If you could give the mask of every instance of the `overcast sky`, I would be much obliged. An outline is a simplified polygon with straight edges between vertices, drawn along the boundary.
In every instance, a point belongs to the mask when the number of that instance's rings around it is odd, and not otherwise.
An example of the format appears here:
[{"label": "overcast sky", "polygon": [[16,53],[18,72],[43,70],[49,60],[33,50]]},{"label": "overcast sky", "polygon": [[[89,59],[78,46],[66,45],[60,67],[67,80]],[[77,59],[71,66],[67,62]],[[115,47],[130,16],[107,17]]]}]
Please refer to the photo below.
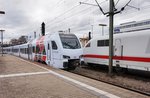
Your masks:
[{"label": "overcast sky", "polygon": [[[0,9],[1,11],[5,11],[6,15],[0,14],[0,29],[4,29],[5,31],[4,37],[5,41],[7,41],[13,38],[17,38],[22,35],[33,36],[35,30],[39,36],[41,24],[43,22],[45,22],[46,26],[46,33],[53,33],[62,30],[67,31],[69,27],[70,28],[72,33],[74,33],[81,37],[86,36],[87,33],[93,29],[93,31],[94,35],[99,34],[100,37],[101,35],[101,28],[97,25],[101,23],[109,25],[108,24],[109,22],[109,18],[103,15],[100,11],[98,7],[89,5],[79,4],[79,2],[84,2],[88,3],[95,4],[95,0],[0,0]],[[138,21],[148,19],[150,19],[150,0],[131,0],[130,5],[141,9],[139,10],[127,6],[125,10],[122,13],[115,15],[114,20],[114,25],[118,25],[121,23],[133,21]],[[109,11],[109,0],[98,0],[104,11],[107,12]],[[118,10],[126,4],[129,0],[114,0],[115,2],[116,7]],[[105,30],[105,34],[107,34],[107,30]],[[109,27],[107,25],[107,27],[105,29]],[[116,2],[119,1],[118,3]]]}]

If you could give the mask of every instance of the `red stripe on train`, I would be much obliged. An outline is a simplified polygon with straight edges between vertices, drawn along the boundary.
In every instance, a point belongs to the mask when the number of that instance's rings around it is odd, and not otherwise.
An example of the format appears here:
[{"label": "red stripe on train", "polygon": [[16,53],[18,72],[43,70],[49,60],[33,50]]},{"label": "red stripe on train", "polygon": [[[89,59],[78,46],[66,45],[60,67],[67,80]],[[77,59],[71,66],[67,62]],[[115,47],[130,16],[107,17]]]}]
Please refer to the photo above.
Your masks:
[{"label": "red stripe on train", "polygon": [[[133,61],[146,62],[150,62],[150,58],[142,57],[136,57],[122,56],[113,56],[113,59],[118,60],[122,60]],[[110,57],[107,55],[100,55],[86,54],[88,55],[83,55],[83,57],[88,58],[98,58],[103,59],[107,59]]]}]

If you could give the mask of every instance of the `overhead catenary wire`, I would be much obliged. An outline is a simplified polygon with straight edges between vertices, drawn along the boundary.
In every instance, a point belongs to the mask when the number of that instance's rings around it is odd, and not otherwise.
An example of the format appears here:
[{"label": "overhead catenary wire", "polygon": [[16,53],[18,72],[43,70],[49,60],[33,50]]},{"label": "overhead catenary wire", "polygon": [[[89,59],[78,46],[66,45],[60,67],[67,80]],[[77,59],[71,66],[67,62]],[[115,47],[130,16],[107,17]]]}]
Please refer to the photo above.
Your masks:
[{"label": "overhead catenary wire", "polygon": [[[74,16],[75,16],[77,15],[74,15],[70,16],[67,17],[63,18],[62,17],[61,15],[62,20],[58,21],[57,20],[59,18],[53,20],[55,20],[58,22],[53,21],[55,22],[53,23],[50,22],[50,25],[55,26],[55,24],[62,23],[62,22],[67,20]],[[72,12],[67,10],[69,12],[65,14],[65,15],[69,13],[70,12]],[[127,4],[131,2],[131,0],[126,4],[129,5]],[[47,26],[50,27],[52,26]],[[124,7],[126,7],[125,5]],[[80,12],[79,14],[81,14]],[[71,7],[71,9],[72,9],[72,8]]]},{"label": "overhead catenary wire", "polygon": [[[142,11],[146,10],[150,8],[150,4],[148,8],[148,6],[144,6],[139,9],[141,9],[140,11],[138,10],[133,12],[133,10],[130,10],[125,13],[127,14],[123,14],[125,15],[123,16],[127,18],[126,19],[126,20],[130,20],[134,18],[135,17],[136,17],[138,16],[134,14],[140,14],[141,11],[144,12]],[[149,13],[148,13],[145,14],[148,16],[150,15]],[[128,17],[128,19],[126,16],[129,16],[129,15],[133,17]],[[131,12],[133,13],[130,13]],[[117,17],[116,16],[116,18],[117,18]]]},{"label": "overhead catenary wire", "polygon": [[130,0],[127,2],[129,3],[125,3],[127,4],[123,7],[122,7],[120,11],[118,11],[119,13],[124,10],[127,5],[128,7],[128,4],[132,1]]},{"label": "overhead catenary wire", "polygon": [[[73,13],[76,8],[74,8],[74,9],[70,11],[66,10],[69,12],[63,15],[58,18],[54,19],[54,21],[50,22],[52,21],[48,21],[48,24],[47,22],[46,27],[49,26],[47,27],[52,27],[47,25],[50,25],[55,26],[55,22],[57,26],[59,23],[59,25],[63,25],[61,24],[65,21],[66,22],[70,22],[66,20],[68,20],[75,16],[77,16],[73,14],[71,18],[71,15],[69,15],[72,11]],[[40,24],[37,28],[37,25],[33,25],[36,23],[34,23],[28,26],[32,29],[32,27],[29,26],[33,26],[33,30],[33,31],[30,32],[38,31],[36,30],[40,31]],[[58,5],[52,5],[57,7],[55,8],[62,7],[61,4],[61,2],[62,4],[64,0],[59,0],[60,2],[55,3]],[[147,6],[143,6],[139,8],[144,10],[145,9],[149,9],[150,7],[149,8],[150,5],[145,5]],[[130,9],[132,10],[128,10],[127,14],[124,15],[127,15],[125,16],[130,15],[128,13],[134,10],[135,9]],[[134,14],[138,11],[133,11],[135,12],[130,13],[130,14]],[[119,0],[114,4],[119,4],[117,2],[121,3],[119,1],[121,0]],[[82,12],[77,15],[84,14]],[[86,2],[90,0],[88,0],[83,1]],[[73,7],[75,6],[71,7],[71,10]],[[58,21],[58,24],[57,23],[56,21]],[[131,1],[132,0],[128,1],[131,2]],[[80,8],[80,7],[81,6],[77,7]],[[55,10],[54,8],[53,10]],[[128,19],[127,17],[126,19]],[[26,29],[25,27],[24,29]],[[22,31],[24,31],[23,29]],[[64,16],[66,17],[63,17]]]},{"label": "overhead catenary wire", "polygon": [[[61,23],[66,20],[72,17],[66,17],[68,18],[63,18],[63,20],[61,21],[55,22],[57,25],[57,23]],[[128,5],[129,4],[131,0],[126,4]],[[55,29],[55,25],[53,25],[54,27]],[[124,7],[126,7],[125,5]],[[75,16],[76,16],[76,15],[75,14]]]},{"label": "overhead catenary wire", "polygon": [[[40,31],[40,24],[39,27],[35,27],[37,28],[33,30],[33,32],[36,31]],[[57,6],[58,8],[58,5],[59,5],[64,2],[60,2],[64,0],[59,0],[60,1],[56,3],[58,4]],[[36,26],[32,24],[31,26],[30,24],[30,28],[32,25],[32,28]],[[72,11],[75,7],[75,5],[73,9],[73,6],[70,10],[70,12],[72,8]],[[52,19],[55,20],[56,20],[56,18]],[[87,0],[87,1],[88,1],[89,0]],[[56,5],[55,4],[55,6],[56,6]],[[78,5],[77,4],[77,6],[78,6]],[[68,12],[69,12],[69,11],[68,10]],[[67,13],[67,12],[66,11],[66,13]],[[60,16],[61,18],[61,15]],[[58,18],[58,17],[57,16],[57,18]],[[50,21],[50,23],[51,23],[51,22]],[[46,24],[46,26],[47,26],[47,25]]]},{"label": "overhead catenary wire", "polygon": [[[73,17],[75,14],[75,16],[82,13],[90,8],[92,7],[90,7],[85,9],[84,9],[75,13],[73,13],[73,14],[66,17],[64,17],[62,18],[61,16],[62,19],[56,22],[55,23],[57,23],[63,21],[68,18],[71,17]],[[53,24],[54,24],[54,23],[50,23]]]},{"label": "overhead catenary wire", "polygon": [[[73,17],[74,15],[70,16],[66,18],[64,18],[61,21],[67,20],[66,19],[70,17]],[[72,9],[69,10],[68,11],[64,12],[65,14],[71,11]],[[59,15],[57,18],[59,18],[60,16],[62,17],[62,15],[64,15],[64,14]],[[100,3],[101,4],[105,2],[108,1],[106,0]],[[58,22],[55,22],[55,23],[59,23],[59,21]],[[51,25],[54,24],[54,23],[51,23]],[[78,13],[75,13],[75,14],[78,14]],[[56,18],[54,20],[56,20]],[[48,27],[49,27],[49,24]],[[79,12],[79,13],[81,13]],[[73,7],[74,8],[74,7]],[[81,11],[82,12],[82,11]],[[76,16],[76,15],[75,15]]]},{"label": "overhead catenary wire", "polygon": [[115,3],[115,6],[117,6],[117,4],[118,4],[120,0],[116,0],[118,1]]},{"label": "overhead catenary wire", "polygon": [[[30,25],[29,25],[30,28],[35,28],[31,32],[36,32],[41,30],[40,25],[38,27],[37,26],[35,27],[35,25],[34,24],[37,22],[35,21],[36,22]],[[60,4],[64,3],[62,1],[64,1],[64,0],[60,0],[56,3],[56,5],[53,6],[56,6],[55,8],[58,8],[60,6]],[[24,29],[26,29],[26,28],[23,28],[22,31],[24,31]],[[57,6],[56,5],[57,5]],[[59,6],[58,5],[59,5]]]},{"label": "overhead catenary wire", "polygon": [[[88,28],[91,29],[90,26],[91,28],[91,24],[85,24],[87,25],[85,25],[81,27],[77,27],[71,28],[73,31],[77,31],[84,30]],[[94,26],[98,26],[97,22],[96,24],[92,24]]]},{"label": "overhead catenary wire", "polygon": [[[63,13],[54,19],[55,21],[56,19],[57,18],[61,16],[62,17],[61,15],[63,15],[69,12],[75,8],[74,6],[73,8],[72,8],[66,12],[64,13]],[[123,7],[124,9],[131,1],[131,0]],[[98,1],[97,3],[99,4]],[[64,21],[63,19],[62,21]],[[96,1],[97,1],[98,0],[96,0]],[[108,0],[106,0],[106,1],[107,1]],[[119,0],[118,1],[119,3]]]},{"label": "overhead catenary wire", "polygon": [[[76,13],[74,13],[74,15],[69,16],[65,18],[64,19],[52,24],[51,25],[54,27],[56,26],[54,25],[53,24],[58,24],[62,23],[62,22],[67,20],[71,18],[80,14],[83,15],[81,13],[86,11],[91,8],[90,6],[89,8],[88,8]],[[86,13],[87,13],[88,12],[86,12]]]},{"label": "overhead catenary wire", "polygon": [[[66,11],[64,13],[62,13],[58,16],[51,20],[49,22],[51,23],[60,17],[62,17],[63,15],[65,15],[76,8],[81,5],[80,4],[76,5],[70,9]],[[49,25],[46,25],[49,26]],[[50,24],[48,23],[48,24]]]},{"label": "overhead catenary wire", "polygon": [[[31,32],[30,30],[30,34],[32,32],[37,32],[38,31],[39,33],[41,29],[39,24],[38,28],[36,25],[35,27],[35,22],[37,25],[37,22],[35,20],[33,24],[29,24],[29,26],[20,30],[25,31],[28,27],[33,29],[32,30]],[[53,6],[55,9],[59,7],[60,7],[63,2],[62,1],[64,0],[60,0],[55,4]],[[56,5],[57,5],[57,6],[56,7]],[[28,31],[28,33],[29,33],[29,32]],[[28,35],[28,34],[27,33],[27,35]]]},{"label": "overhead catenary wire", "polygon": [[[80,28],[91,25],[91,22],[86,22],[88,23],[81,27],[77,27],[75,26],[79,24],[72,24],[72,26],[68,28],[76,29],[74,28]],[[83,14],[78,15],[77,13],[78,16],[89,14],[92,12],[92,11],[88,13],[87,12]],[[71,17],[69,18],[65,20],[64,21],[68,20],[68,19],[73,18]],[[62,25],[63,21],[59,24],[60,25]],[[72,17],[76,16],[76,13],[75,15]],[[92,25],[94,25],[93,23]],[[90,8],[91,8],[91,7],[90,6]],[[88,9],[87,8],[87,10],[88,10]],[[85,9],[85,11],[86,11],[86,10]]]},{"label": "overhead catenary wire", "polygon": [[51,7],[52,8],[54,9],[58,7],[59,4],[63,3],[63,0],[59,0],[58,2]]},{"label": "overhead catenary wire", "polygon": [[[54,24],[56,19],[56,21],[61,17],[62,19],[62,15],[63,16],[70,12],[79,6],[81,5],[79,4],[77,5],[76,5],[70,9],[66,11],[65,12],[60,14],[60,15],[49,21],[48,22],[47,24],[49,24],[45,26],[48,27],[54,22]],[[86,2],[90,0],[88,0],[83,1]],[[102,4],[104,2],[103,0]],[[106,1],[108,0],[104,0]],[[38,30],[38,29],[37,28],[37,30]],[[36,30],[35,29],[35,31],[36,31]]]},{"label": "overhead catenary wire", "polygon": [[[71,18],[68,17],[66,20],[66,18],[62,18],[65,19],[60,22],[57,23],[63,23],[62,22],[67,20]],[[130,0],[128,3],[130,3],[132,1]],[[126,7],[125,5],[124,7]],[[73,14],[73,16],[74,16],[74,15]],[[75,16],[76,16],[76,15],[75,14]],[[54,23],[54,25],[55,25],[55,24]],[[61,24],[59,24],[59,25],[60,25]]]},{"label": "overhead catenary wire", "polygon": [[97,0],[94,1],[97,3],[97,4],[101,12],[105,15],[106,13],[105,14],[102,8],[98,2]]},{"label": "overhead catenary wire", "polygon": [[[47,24],[48,24],[58,19],[59,18],[60,18],[66,14],[67,14],[79,6],[80,6],[79,3],[77,4],[69,9],[70,10],[66,10],[66,11],[62,13],[50,20],[49,20]],[[87,1],[89,0],[84,0]],[[64,1],[65,1],[66,0],[64,0]]]}]

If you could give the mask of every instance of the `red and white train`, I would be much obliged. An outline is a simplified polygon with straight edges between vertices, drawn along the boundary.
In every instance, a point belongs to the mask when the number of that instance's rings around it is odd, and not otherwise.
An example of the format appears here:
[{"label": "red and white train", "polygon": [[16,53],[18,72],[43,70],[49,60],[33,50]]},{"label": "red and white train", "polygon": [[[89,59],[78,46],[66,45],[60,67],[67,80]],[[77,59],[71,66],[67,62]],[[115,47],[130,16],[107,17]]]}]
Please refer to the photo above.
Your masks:
[{"label": "red and white train", "polygon": [[[114,34],[114,40],[113,47],[114,45],[113,58],[113,66],[121,67],[126,68],[137,69],[141,70],[150,71],[150,29],[145,30],[133,31],[129,33],[124,33]],[[99,36],[101,37],[94,38],[89,41],[86,45],[83,50],[83,54],[84,62],[88,64],[92,64],[107,65],[109,64],[109,36]]]},{"label": "red and white train", "polygon": [[56,68],[63,68],[63,69],[67,68],[71,68],[78,65],[80,61],[80,58],[83,53],[83,52],[80,41],[79,40],[74,34],[69,34],[57,33],[53,33],[55,34],[51,34],[43,36],[42,36],[39,38],[33,40],[25,44],[8,47],[4,48],[4,51],[11,54],[24,58],[31,60],[44,62],[47,64]]}]

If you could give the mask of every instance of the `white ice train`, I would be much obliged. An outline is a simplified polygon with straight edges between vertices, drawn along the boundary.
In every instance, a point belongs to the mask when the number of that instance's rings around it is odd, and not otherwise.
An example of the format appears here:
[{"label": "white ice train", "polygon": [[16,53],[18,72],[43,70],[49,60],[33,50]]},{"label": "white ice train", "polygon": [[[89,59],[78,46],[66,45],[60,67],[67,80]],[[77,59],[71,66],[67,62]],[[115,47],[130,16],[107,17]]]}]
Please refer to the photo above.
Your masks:
[{"label": "white ice train", "polygon": [[[114,45],[113,54],[113,66],[121,67],[126,68],[137,69],[141,70],[150,71],[150,30],[143,30],[139,31],[135,31],[128,33],[126,33],[114,34],[114,40],[113,47]],[[83,50],[83,54],[84,62],[88,64],[89,64],[108,65],[109,59],[109,41],[108,36],[102,36],[90,40],[86,45]]]},{"label": "white ice train", "polygon": [[4,50],[11,54],[25,58],[31,60],[44,62],[47,64],[56,68],[61,68],[63,69],[68,68],[72,68],[78,65],[80,60],[80,58],[83,53],[83,52],[80,41],[79,40],[74,34],[68,34],[58,33],[54,33],[49,35],[43,36],[27,43],[25,44],[8,47],[4,48]]}]

